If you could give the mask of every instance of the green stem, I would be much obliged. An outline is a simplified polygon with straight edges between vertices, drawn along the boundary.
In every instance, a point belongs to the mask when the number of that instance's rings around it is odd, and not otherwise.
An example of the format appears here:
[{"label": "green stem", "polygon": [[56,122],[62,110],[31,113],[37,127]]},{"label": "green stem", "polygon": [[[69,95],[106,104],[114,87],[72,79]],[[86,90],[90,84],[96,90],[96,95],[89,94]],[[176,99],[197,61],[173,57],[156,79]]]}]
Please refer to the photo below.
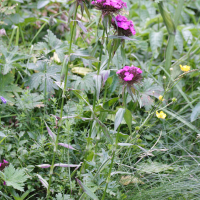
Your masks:
[{"label": "green stem", "polygon": [[19,27],[17,27],[16,38],[16,44],[14,45],[18,46],[19,44]]},{"label": "green stem", "polygon": [[29,45],[33,45],[32,44],[35,39],[45,26],[48,22],[45,22],[40,28],[32,40]]},{"label": "green stem", "polygon": [[71,53],[72,42],[74,34],[74,32],[76,25],[76,20],[75,22],[77,13],[78,3],[76,3],[76,6],[74,18],[72,30],[71,34],[70,45],[69,51],[71,51],[68,53]]},{"label": "green stem", "polygon": [[116,152],[118,141],[119,135],[120,127],[119,125],[118,130],[116,137],[115,147],[113,151],[112,158],[109,170],[109,173],[106,181],[106,185],[103,195],[102,200],[104,200],[106,195],[107,188],[110,181],[111,174],[113,165]]},{"label": "green stem", "polygon": [[168,72],[170,71],[172,57],[174,46],[175,34],[176,33],[171,30],[173,30],[175,31],[178,24],[178,22],[180,18],[183,5],[184,1],[185,0],[179,0],[178,3],[177,8],[175,13],[174,22],[170,19],[169,15],[165,10],[163,4],[163,2],[158,3],[159,8],[162,15],[163,19],[165,23],[169,34],[169,38],[166,51],[166,58],[165,67]]},{"label": "green stem", "polygon": [[[64,105],[65,94],[67,82],[68,74],[68,70],[69,62],[67,62],[65,74],[65,78],[63,91],[62,98],[61,106],[60,119],[60,124],[58,130],[55,144],[54,149],[53,157],[51,166],[50,173],[49,183],[47,191],[47,199],[49,198],[50,192],[50,188],[52,180],[53,171],[54,167],[55,159],[56,154],[58,145],[59,137],[62,124],[63,111]],[[70,42],[69,55],[71,52],[71,50],[73,38],[74,31],[74,27],[73,25],[72,32]],[[77,5],[76,7],[76,11],[74,17],[75,18],[76,18],[77,10]],[[63,65],[64,65],[65,65],[66,61],[67,58],[66,57],[63,63]],[[62,67],[64,68],[66,66],[64,66]],[[69,159],[68,160],[69,162]]]},{"label": "green stem", "polygon": [[9,39],[8,51],[10,47],[15,33],[17,27],[15,26],[13,29],[10,40]]}]

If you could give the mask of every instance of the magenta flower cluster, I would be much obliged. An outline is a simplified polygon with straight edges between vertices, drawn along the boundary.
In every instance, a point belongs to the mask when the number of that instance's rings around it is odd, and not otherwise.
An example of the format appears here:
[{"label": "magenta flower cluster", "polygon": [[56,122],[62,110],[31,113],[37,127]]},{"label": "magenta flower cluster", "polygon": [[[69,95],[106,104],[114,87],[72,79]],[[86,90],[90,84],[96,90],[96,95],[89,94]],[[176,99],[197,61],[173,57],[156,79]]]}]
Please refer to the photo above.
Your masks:
[{"label": "magenta flower cluster", "polygon": [[121,0],[95,0],[90,3],[96,6],[97,5],[98,7],[98,4],[105,6],[113,7],[114,8],[118,10],[123,9],[121,8],[126,7],[127,9],[127,4]]},{"label": "magenta flower cluster", "polygon": [[118,74],[118,75],[123,83],[126,84],[132,85],[132,84],[140,82],[140,81],[142,78],[141,73],[142,75],[142,71],[141,69],[136,67],[132,65],[130,68],[130,66],[126,66],[123,68],[117,71],[116,74]]},{"label": "magenta flower cluster", "polygon": [[[135,35],[136,33],[135,28],[134,30],[134,25],[132,21],[127,19],[125,16],[119,15],[114,18],[116,19],[112,18],[112,23],[116,30],[117,28],[118,30],[118,34],[121,35],[127,35],[125,36]],[[117,27],[116,25],[117,22]]]},{"label": "magenta flower cluster", "polygon": [[92,4],[96,7],[95,8],[102,11],[103,16],[106,15],[107,15],[115,13],[119,13],[119,11],[123,8],[127,8],[127,4],[121,0],[94,0],[90,3]]}]

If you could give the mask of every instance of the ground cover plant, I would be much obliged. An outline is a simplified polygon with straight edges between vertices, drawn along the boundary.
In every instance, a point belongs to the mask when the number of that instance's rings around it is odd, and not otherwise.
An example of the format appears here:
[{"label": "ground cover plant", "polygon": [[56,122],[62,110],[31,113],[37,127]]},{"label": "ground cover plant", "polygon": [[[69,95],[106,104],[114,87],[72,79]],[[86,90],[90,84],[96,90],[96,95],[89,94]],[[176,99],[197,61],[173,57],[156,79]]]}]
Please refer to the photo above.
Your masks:
[{"label": "ground cover plant", "polygon": [[154,1],[126,0],[69,0],[0,0],[0,149],[0,200],[21,200],[25,199],[36,200],[51,199],[55,200],[98,199],[106,200],[123,199],[138,200],[151,199],[156,200],[199,199],[200,181],[200,157],[199,153],[200,145],[200,65],[200,50],[199,31],[200,1],[186,0]]}]

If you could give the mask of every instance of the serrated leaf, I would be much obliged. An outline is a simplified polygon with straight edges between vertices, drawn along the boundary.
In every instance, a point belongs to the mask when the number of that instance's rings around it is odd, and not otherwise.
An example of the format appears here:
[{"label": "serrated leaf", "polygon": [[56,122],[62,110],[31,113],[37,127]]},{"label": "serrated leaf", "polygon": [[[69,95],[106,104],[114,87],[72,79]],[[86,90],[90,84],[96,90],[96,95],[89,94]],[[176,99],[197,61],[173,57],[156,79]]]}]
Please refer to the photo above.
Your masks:
[{"label": "serrated leaf", "polygon": [[61,71],[61,67],[56,65],[51,66],[47,65],[47,63],[46,62],[38,61],[36,64],[32,63],[27,66],[29,67],[27,68],[36,70],[36,74],[35,72],[29,79],[26,84],[27,85],[31,88],[29,89],[37,89],[39,86],[39,91],[41,91],[45,92],[45,89],[48,95],[55,92],[53,91],[56,89],[58,89],[58,87],[55,81],[60,81],[60,75],[57,73]]},{"label": "serrated leaf", "polygon": [[192,110],[191,118],[191,122],[195,121],[198,117],[200,114],[200,103],[198,103]]},{"label": "serrated leaf", "polygon": [[2,72],[5,76],[8,72],[12,71],[10,70],[16,67],[16,62],[28,58],[28,56],[21,54],[18,52],[18,47],[13,48],[12,51],[8,51],[5,47],[1,45],[0,48],[0,53],[2,53],[3,57],[2,62],[4,62],[0,64],[1,67],[1,65],[3,66],[2,71]]},{"label": "serrated leaf", "polygon": [[34,50],[42,50],[46,55],[51,52],[56,52],[56,53],[58,57],[61,62],[64,60],[65,54],[63,53],[67,52],[67,48],[68,44],[67,42],[64,42],[58,39],[52,32],[53,31],[47,30],[47,35],[44,36],[44,40],[47,42],[41,42],[37,43],[34,47]]},{"label": "serrated leaf", "polygon": [[25,183],[28,178],[25,174],[25,173],[24,169],[15,169],[13,165],[11,164],[9,164],[9,166],[5,168],[3,172],[1,172],[0,176],[1,176],[4,181],[5,181],[7,186],[10,186],[14,188],[15,189],[22,191],[24,191],[24,187]]},{"label": "serrated leaf", "polygon": [[94,91],[94,84],[93,80],[92,82],[93,78],[91,74],[87,74],[86,76],[82,77],[74,75],[69,77],[70,80],[72,80],[72,84],[74,89],[83,90],[86,92],[90,91]]},{"label": "serrated leaf", "polygon": [[[141,106],[145,106],[145,107],[148,111],[151,107],[154,101],[153,100],[151,97],[152,96],[157,98],[162,94],[163,90],[163,88],[156,83],[154,83],[153,79],[149,78],[145,79],[144,79],[142,84],[140,85],[135,85],[135,87],[140,94],[141,98]],[[133,95],[134,97],[134,94]]]},{"label": "serrated leaf", "polygon": [[44,96],[42,95],[37,94],[39,93],[30,93],[30,91],[26,90],[28,91],[23,91],[23,94],[19,97],[21,98],[17,98],[16,105],[18,108],[19,109],[25,110],[28,109],[28,110],[33,109],[36,107],[44,107],[44,104],[40,101],[44,99]]}]

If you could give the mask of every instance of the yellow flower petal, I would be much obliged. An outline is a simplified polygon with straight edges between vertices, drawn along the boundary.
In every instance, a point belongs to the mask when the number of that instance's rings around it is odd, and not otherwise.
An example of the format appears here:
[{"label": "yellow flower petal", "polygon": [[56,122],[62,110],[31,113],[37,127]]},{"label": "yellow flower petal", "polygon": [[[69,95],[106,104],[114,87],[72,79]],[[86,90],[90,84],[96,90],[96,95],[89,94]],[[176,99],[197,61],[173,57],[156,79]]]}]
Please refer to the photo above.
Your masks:
[{"label": "yellow flower petal", "polygon": [[166,114],[162,111],[160,113],[157,111],[156,110],[156,115],[158,118],[165,119],[166,118]]},{"label": "yellow flower petal", "polygon": [[158,97],[160,101],[164,101],[163,96],[161,95]]},{"label": "yellow flower petal", "polygon": [[185,66],[180,65],[180,69],[185,72],[189,71],[190,70],[190,66],[184,65]]}]

